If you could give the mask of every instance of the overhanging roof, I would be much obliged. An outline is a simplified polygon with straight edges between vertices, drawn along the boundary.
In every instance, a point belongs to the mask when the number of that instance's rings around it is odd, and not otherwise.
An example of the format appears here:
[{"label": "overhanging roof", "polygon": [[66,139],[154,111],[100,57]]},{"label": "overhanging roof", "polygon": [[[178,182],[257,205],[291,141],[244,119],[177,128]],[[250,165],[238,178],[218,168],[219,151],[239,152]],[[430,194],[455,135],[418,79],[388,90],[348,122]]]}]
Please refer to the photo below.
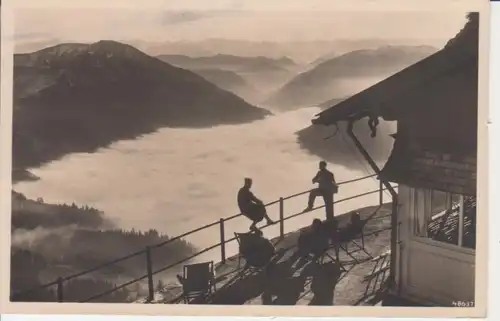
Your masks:
[{"label": "overhanging roof", "polygon": [[383,117],[386,120],[396,120],[399,113],[404,112],[404,94],[436,79],[445,74],[473,61],[477,61],[477,55],[472,51],[467,51],[457,50],[453,47],[443,49],[428,57],[412,65],[376,84],[318,114],[316,118],[311,121],[316,125],[331,125],[339,121],[343,121],[351,119],[359,119],[372,114]]}]

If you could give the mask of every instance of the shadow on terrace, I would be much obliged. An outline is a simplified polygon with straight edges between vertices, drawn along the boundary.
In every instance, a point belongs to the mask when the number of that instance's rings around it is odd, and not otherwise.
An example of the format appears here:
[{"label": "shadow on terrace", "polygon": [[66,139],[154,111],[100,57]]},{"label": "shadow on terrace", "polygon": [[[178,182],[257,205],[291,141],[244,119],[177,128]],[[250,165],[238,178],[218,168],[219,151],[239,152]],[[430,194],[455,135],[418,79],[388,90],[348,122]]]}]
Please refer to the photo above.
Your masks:
[{"label": "shadow on terrace", "polygon": [[[215,268],[215,289],[210,295],[202,295],[186,302],[194,304],[237,305],[249,304],[263,305],[411,305],[387,295],[386,286],[389,273],[390,251],[390,227],[391,203],[369,207],[358,210],[361,220],[361,233],[348,229],[352,222],[350,213],[336,216],[339,234],[338,242],[331,242],[339,246],[330,245],[320,256],[305,258],[299,252],[300,235],[306,234],[311,227],[307,227],[272,240],[276,250],[275,254],[269,264],[259,269],[248,269],[244,258],[239,256],[228,258],[224,264],[220,263]],[[183,303],[183,296],[182,286],[164,291],[161,296],[170,300],[158,298],[151,303]]]}]

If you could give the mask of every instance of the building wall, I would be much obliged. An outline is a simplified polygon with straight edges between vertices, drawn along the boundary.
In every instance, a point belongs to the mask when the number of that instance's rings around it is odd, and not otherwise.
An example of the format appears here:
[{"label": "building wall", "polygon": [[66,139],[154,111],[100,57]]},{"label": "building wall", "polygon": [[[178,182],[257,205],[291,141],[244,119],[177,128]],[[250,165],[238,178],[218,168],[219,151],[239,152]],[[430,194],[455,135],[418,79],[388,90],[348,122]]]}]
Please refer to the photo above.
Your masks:
[{"label": "building wall", "polygon": [[428,303],[446,306],[452,306],[458,302],[469,304],[474,301],[475,289],[475,258],[474,251],[420,237],[414,236],[415,208],[420,205],[422,209],[424,204],[416,204],[413,188],[399,184],[399,203],[400,239],[401,243],[399,253],[396,253],[397,259],[397,287],[400,291],[400,295]]}]

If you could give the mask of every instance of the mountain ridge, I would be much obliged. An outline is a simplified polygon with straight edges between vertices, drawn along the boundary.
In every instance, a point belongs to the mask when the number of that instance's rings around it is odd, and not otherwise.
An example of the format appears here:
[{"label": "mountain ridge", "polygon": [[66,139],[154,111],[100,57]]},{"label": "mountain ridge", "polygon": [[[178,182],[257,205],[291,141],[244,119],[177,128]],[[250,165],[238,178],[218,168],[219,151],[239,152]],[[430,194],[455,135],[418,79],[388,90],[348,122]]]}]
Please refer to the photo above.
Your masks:
[{"label": "mountain ridge", "polygon": [[252,68],[263,68],[265,67],[275,69],[280,69],[297,65],[293,60],[288,57],[284,56],[280,58],[272,58],[261,56],[248,57],[226,54],[219,54],[208,56],[199,56],[195,57],[186,55],[176,54],[162,54],[155,57],[163,61],[180,67],[195,68],[199,68],[203,67],[206,68],[209,66],[212,68],[216,67],[233,68],[237,71],[253,71]]},{"label": "mountain ridge", "polygon": [[250,122],[264,118],[271,114],[268,110],[251,105],[236,95],[217,86],[194,72],[173,66],[140,51],[132,46],[113,41],[104,40],[90,44],[61,44],[31,53],[15,55],[14,68],[14,144],[13,149],[14,165],[19,167],[36,166],[71,152],[91,152],[116,140],[134,138],[162,127],[202,127]]},{"label": "mountain ridge", "polygon": [[[362,78],[368,79],[374,83],[390,75],[399,71],[437,51],[435,47],[425,46],[384,46],[376,49],[361,49],[337,56],[321,63],[306,71],[299,74],[270,96],[268,103],[279,107],[321,104],[325,101],[350,95],[364,88]],[[351,81],[355,87],[350,91],[341,87],[341,81]]]}]

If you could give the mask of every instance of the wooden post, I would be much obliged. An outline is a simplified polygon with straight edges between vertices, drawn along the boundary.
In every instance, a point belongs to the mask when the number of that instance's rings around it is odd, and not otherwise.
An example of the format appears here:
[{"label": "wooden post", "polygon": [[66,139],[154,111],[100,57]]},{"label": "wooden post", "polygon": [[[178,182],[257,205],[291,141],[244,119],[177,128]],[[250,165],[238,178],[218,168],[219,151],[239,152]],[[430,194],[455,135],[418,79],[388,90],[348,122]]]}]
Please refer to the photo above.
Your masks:
[{"label": "wooden post", "polygon": [[279,211],[280,229],[280,238],[284,238],[284,201],[282,197],[280,197],[279,202]]},{"label": "wooden post", "polygon": [[459,211],[458,231],[458,246],[462,247],[463,243],[464,223],[464,196],[462,195],[460,196]]},{"label": "wooden post", "polygon": [[220,220],[220,235],[221,253],[221,261],[223,265],[226,261],[225,244],[225,235],[224,220],[222,217]]},{"label": "wooden post", "polygon": [[61,277],[60,276],[57,280],[57,302],[62,303],[63,301],[63,281]]},{"label": "wooden post", "polygon": [[148,287],[148,302],[152,302],[154,299],[154,284],[153,275],[152,258],[150,246],[146,247],[146,265],[147,269]]},{"label": "wooden post", "polygon": [[383,205],[383,191],[384,187],[383,182],[380,178],[379,193],[379,199],[380,205]]},{"label": "wooden post", "polygon": [[[389,281],[389,287],[393,287],[395,284],[396,255],[395,254],[397,250],[397,230],[398,219],[397,215],[398,211],[398,195],[394,189],[389,182],[385,182],[382,180],[379,181],[389,190],[392,198],[391,233],[391,253],[393,253],[391,256],[390,268]],[[374,171],[380,177],[380,169],[363,146],[356,136],[353,131],[354,125],[354,119],[350,119],[348,123],[347,130],[349,136],[353,141],[357,148]]]}]

